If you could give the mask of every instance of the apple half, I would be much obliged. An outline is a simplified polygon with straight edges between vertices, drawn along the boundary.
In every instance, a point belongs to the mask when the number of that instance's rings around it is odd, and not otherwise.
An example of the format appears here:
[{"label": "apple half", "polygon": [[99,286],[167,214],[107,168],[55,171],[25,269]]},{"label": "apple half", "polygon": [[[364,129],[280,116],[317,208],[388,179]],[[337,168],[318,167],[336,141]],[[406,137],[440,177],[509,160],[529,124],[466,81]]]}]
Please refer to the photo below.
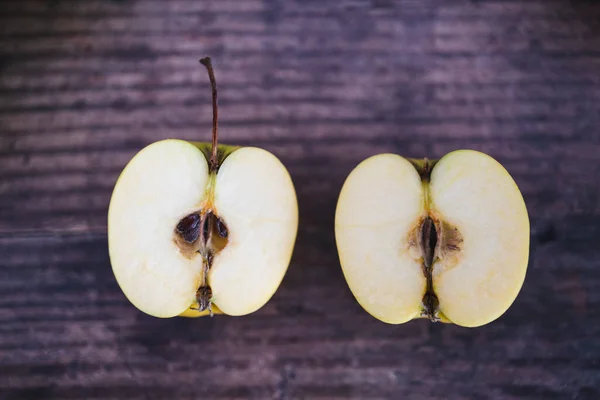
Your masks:
[{"label": "apple half", "polygon": [[457,150],[446,155],[438,161],[408,159],[392,154],[382,154],[366,159],[351,172],[343,186],[337,205],[335,220],[335,233],[341,265],[348,284],[359,304],[374,317],[391,324],[403,323],[415,318],[426,317],[433,321],[451,322],[466,327],[481,326],[499,318],[515,300],[524,282],[528,262],[530,229],[528,215],[522,195],[513,179],[501,164],[488,155],[473,150]]},{"label": "apple half", "polygon": [[143,312],[156,317],[199,316],[217,313],[232,315],[244,315],[256,311],[270,299],[280,284],[290,262],[298,227],[298,210],[295,190],[288,171],[274,155],[265,150],[252,147],[217,146],[217,117],[216,86],[209,58],[200,60],[208,69],[213,91],[213,143],[199,143],[170,139],[151,144],[140,151],[127,165],[117,181],[111,198],[108,215],[108,239],[111,265],[118,284],[131,303]]}]

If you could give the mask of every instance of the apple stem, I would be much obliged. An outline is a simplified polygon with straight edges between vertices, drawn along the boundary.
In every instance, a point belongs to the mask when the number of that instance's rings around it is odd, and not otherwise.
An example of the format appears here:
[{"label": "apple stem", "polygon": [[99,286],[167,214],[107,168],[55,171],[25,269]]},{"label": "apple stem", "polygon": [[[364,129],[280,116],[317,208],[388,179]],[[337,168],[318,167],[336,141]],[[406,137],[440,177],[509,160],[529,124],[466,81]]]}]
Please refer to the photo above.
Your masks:
[{"label": "apple stem", "polygon": [[211,171],[216,171],[218,166],[218,114],[217,91],[216,79],[215,78],[211,58],[207,56],[199,60],[200,63],[205,66],[208,72],[211,85],[212,89],[212,107],[213,111],[212,130],[212,147],[211,156],[209,162]]}]

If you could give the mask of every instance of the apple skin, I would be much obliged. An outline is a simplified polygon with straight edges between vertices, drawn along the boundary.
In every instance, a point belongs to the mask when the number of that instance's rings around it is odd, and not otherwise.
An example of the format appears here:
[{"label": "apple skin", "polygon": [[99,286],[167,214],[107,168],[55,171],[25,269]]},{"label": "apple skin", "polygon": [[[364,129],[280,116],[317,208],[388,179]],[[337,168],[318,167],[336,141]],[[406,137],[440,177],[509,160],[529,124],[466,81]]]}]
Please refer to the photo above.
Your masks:
[{"label": "apple skin", "polygon": [[[218,163],[219,167],[223,162],[230,154],[239,149],[243,146],[239,146],[219,144],[217,147]],[[202,151],[208,163],[211,156],[212,143],[202,142],[189,141],[187,142],[195,146]]]},{"label": "apple skin", "polygon": [[[208,310],[200,311],[196,309],[189,308],[182,313],[178,315],[179,317],[192,318],[196,318],[201,317],[210,316],[210,311]],[[213,304],[212,307],[212,313],[216,315],[222,315],[224,314],[217,306]],[[193,304],[189,307],[197,307],[195,306],[197,305]]]}]

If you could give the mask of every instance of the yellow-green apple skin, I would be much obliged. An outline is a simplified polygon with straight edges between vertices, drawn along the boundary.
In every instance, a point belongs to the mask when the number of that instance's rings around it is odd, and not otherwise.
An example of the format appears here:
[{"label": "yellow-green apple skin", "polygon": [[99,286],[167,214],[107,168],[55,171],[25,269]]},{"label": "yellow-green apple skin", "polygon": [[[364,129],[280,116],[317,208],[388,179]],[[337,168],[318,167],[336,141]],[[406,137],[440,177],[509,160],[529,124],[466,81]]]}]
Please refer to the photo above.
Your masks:
[{"label": "yellow-green apple skin", "polygon": [[[364,309],[376,318],[391,324],[403,323],[423,315],[425,291],[430,290],[437,298],[436,313],[439,320],[467,327],[481,326],[497,319],[511,306],[523,285],[528,263],[530,227],[525,202],[515,182],[503,166],[490,156],[473,150],[460,150],[449,153],[431,165],[424,175],[421,161],[410,160],[394,154],[380,154],[367,159],[358,165],[347,178],[340,193],[335,216],[335,234],[341,264],[345,278],[354,296]],[[422,225],[427,217],[435,224],[437,239],[430,269],[424,268],[424,255],[419,245]],[[432,282],[428,290],[428,273]]]}]

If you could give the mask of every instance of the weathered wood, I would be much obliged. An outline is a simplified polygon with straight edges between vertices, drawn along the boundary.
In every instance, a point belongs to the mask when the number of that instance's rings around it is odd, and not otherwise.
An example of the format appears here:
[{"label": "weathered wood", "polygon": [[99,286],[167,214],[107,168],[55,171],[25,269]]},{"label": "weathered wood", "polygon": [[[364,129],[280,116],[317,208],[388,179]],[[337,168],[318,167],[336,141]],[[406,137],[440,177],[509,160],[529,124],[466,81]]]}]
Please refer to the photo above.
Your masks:
[{"label": "weathered wood", "polygon": [[516,303],[498,322],[474,330],[419,321],[396,327],[383,324],[369,317],[354,301],[341,276],[330,231],[322,229],[301,232],[294,260],[280,290],[266,307],[252,316],[242,318],[184,319],[160,320],[145,316],[132,308],[119,290],[109,268],[105,235],[59,235],[35,237],[6,237],[0,240],[3,267],[0,271],[0,343],[2,388],[12,397],[23,395],[62,398],[120,398],[128,394],[142,398],[161,398],[167,393],[223,398],[241,397],[270,398],[281,392],[281,398],[387,398],[428,396],[434,399],[495,397],[502,398],[594,398],[598,397],[600,316],[598,226],[600,219],[573,217],[543,221],[534,226],[529,276]]},{"label": "weathered wood", "polygon": [[[600,5],[596,2],[483,0],[323,1],[89,1],[81,2],[27,0],[0,2],[0,398],[115,399],[183,398],[330,399],[479,399],[483,398],[600,399],[600,186]],[[222,142],[258,146],[274,152],[288,166],[298,192],[301,220],[294,258],[283,284],[269,304],[251,317],[157,320],[135,310],[119,291],[109,265],[106,238],[106,212],[113,184],[127,161],[147,143],[169,137],[208,141],[210,129],[210,90],[198,58],[212,54],[220,89]],[[489,153],[505,165],[523,191],[532,221],[532,252],[527,281],[516,303],[500,320],[476,330],[417,321],[400,326],[385,325],[368,316],[355,302],[341,274],[333,236],[333,216],[339,190],[350,169],[367,156],[383,152],[435,158],[457,148],[473,148]]]}]

